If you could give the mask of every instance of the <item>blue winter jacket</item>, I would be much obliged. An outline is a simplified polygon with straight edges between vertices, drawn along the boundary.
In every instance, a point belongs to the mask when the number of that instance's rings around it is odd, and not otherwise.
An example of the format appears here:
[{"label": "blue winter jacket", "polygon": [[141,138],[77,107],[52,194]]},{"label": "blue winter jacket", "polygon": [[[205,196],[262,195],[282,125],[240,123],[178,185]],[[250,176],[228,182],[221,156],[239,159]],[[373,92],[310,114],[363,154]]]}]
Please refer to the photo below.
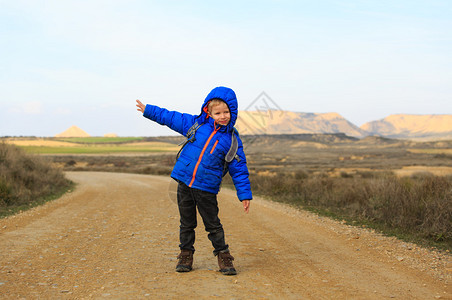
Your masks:
[{"label": "blue winter jacket", "polygon": [[[146,105],[143,116],[152,120],[162,125],[166,125],[173,130],[185,136],[194,123],[202,124],[196,132],[194,141],[186,144],[182,150],[171,173],[171,177],[186,184],[187,186],[209,192],[217,194],[219,190],[223,175],[225,163],[225,157],[230,148],[231,142],[231,135],[234,130],[233,127],[237,119],[238,109],[238,105],[235,93],[232,89],[224,87],[217,87],[210,92],[206,98],[201,108],[201,112],[199,116],[172,111],[152,105]],[[252,194],[250,186],[249,175],[244,152],[242,142],[236,132],[238,143],[238,147],[237,154],[240,159],[235,159],[230,163],[226,167],[230,174],[237,191],[237,195],[240,201],[252,199]],[[230,122],[225,126],[220,125],[215,123],[213,119],[206,114],[206,106],[211,99],[221,99],[228,105],[231,116]]]}]

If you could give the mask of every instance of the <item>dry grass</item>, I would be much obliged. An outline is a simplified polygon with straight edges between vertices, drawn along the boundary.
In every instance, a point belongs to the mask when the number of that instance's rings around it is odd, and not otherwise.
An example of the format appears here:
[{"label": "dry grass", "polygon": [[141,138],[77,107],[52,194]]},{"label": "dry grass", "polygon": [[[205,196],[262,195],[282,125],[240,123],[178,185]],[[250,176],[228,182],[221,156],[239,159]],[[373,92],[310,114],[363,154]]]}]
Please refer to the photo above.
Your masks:
[{"label": "dry grass", "polygon": [[439,154],[452,155],[452,149],[409,149],[407,150],[413,153],[420,153],[435,154]]},{"label": "dry grass", "polygon": [[398,170],[394,170],[395,174],[401,177],[411,176],[416,174],[417,173],[429,173],[438,176],[445,176],[452,175],[452,167],[442,166],[433,167],[419,166],[407,166]]},{"label": "dry grass", "polygon": [[21,209],[48,198],[57,195],[66,190],[70,187],[71,182],[66,179],[60,169],[53,168],[49,162],[40,156],[26,154],[18,147],[1,143],[0,146],[0,215],[3,215],[17,208]]},{"label": "dry grass", "polygon": [[22,139],[18,140],[5,140],[6,143],[11,144],[18,146],[29,147],[27,146],[42,147],[72,147],[77,146],[73,144],[73,143],[61,141],[42,139]]},{"label": "dry grass", "polygon": [[279,173],[275,176],[251,175],[253,191],[259,194],[268,196],[277,201],[289,203],[339,218],[366,224],[393,234],[419,242],[433,242],[440,246],[448,249],[452,249],[452,176],[435,176],[431,174],[417,173],[410,177],[399,177],[391,173],[358,173],[354,175],[343,173],[341,177],[331,177],[324,173],[316,175],[300,171],[292,174]]}]

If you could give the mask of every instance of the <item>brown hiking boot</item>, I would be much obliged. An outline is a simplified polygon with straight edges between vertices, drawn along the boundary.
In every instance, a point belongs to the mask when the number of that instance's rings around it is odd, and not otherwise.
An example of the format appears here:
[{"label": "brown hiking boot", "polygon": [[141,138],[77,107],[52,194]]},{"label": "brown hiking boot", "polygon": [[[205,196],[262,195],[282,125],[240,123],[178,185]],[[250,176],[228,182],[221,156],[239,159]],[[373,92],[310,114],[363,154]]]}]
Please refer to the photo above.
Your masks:
[{"label": "brown hiking boot", "polygon": [[220,272],[224,275],[235,275],[237,274],[236,270],[233,265],[232,260],[233,262],[234,258],[229,252],[225,252],[225,253],[220,252],[217,256],[218,256],[218,262],[220,270]]},{"label": "brown hiking boot", "polygon": [[188,272],[192,270],[193,258],[193,251],[187,250],[181,250],[181,253],[179,254],[177,258],[179,259],[178,263],[176,267],[176,271],[179,272]]}]

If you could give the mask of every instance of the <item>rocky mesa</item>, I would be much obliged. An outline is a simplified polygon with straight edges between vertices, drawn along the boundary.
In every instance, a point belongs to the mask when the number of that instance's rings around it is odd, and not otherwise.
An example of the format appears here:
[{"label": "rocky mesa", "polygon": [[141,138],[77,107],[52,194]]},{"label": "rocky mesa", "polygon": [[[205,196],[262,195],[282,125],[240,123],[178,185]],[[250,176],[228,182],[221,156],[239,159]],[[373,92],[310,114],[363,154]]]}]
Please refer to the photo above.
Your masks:
[{"label": "rocky mesa", "polygon": [[266,110],[268,111],[240,111],[236,124],[237,128],[241,134],[289,134],[334,133],[344,133],[347,135],[355,137],[365,137],[368,133],[347,120],[338,113],[308,113],[285,111]]},{"label": "rocky mesa", "polygon": [[240,133],[244,135],[257,134],[305,134],[328,133],[343,133],[349,136],[361,138],[368,136],[379,136],[387,138],[422,140],[441,140],[452,139],[452,115],[419,115],[399,114],[391,115],[383,119],[366,123],[359,127],[349,121],[337,113],[307,113],[286,111],[270,110],[264,111],[240,111],[236,126]]},{"label": "rocky mesa", "polygon": [[375,135],[392,138],[424,140],[441,139],[452,139],[452,115],[421,115],[399,114],[394,114],[383,119],[366,123],[360,127],[369,134],[367,135]]}]

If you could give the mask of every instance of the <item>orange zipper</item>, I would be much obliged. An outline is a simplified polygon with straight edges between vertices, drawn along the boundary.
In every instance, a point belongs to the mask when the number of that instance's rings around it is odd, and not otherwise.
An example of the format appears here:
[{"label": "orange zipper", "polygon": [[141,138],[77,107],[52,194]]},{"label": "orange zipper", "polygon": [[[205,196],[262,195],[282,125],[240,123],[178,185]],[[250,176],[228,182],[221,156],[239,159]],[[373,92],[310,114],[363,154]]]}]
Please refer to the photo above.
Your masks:
[{"label": "orange zipper", "polygon": [[213,153],[218,143],[218,140],[216,140],[216,143],[215,141],[214,145],[211,150],[210,153],[211,155]]},{"label": "orange zipper", "polygon": [[193,176],[191,181],[189,185],[189,187],[191,187],[195,179],[196,173],[203,156],[204,153],[210,141],[215,134],[220,128],[220,125],[219,127],[214,129],[214,130],[209,137],[206,142],[198,159],[197,164],[196,164],[193,172]]}]

